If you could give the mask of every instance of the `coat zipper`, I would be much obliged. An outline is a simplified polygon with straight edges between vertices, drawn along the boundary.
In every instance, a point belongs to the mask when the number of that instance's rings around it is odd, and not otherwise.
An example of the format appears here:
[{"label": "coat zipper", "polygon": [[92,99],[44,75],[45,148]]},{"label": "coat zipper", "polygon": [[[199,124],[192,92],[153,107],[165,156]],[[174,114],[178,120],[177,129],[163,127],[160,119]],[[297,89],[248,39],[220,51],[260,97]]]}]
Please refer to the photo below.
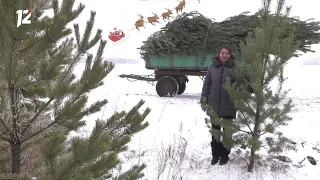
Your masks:
[{"label": "coat zipper", "polygon": [[219,117],[221,113],[221,111],[220,113],[221,109],[221,96],[222,84],[222,80],[224,72],[224,69],[225,65],[223,65],[221,70],[220,77],[220,83],[219,98],[219,109],[218,113],[219,111]]}]

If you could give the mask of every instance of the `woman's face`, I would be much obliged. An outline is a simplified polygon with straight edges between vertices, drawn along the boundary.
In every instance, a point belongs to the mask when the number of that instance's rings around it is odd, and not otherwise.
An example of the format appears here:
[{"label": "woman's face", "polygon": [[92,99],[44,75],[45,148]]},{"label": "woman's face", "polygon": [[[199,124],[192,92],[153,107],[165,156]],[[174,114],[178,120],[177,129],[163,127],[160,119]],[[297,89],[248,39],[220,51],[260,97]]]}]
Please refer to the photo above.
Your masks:
[{"label": "woman's face", "polygon": [[230,54],[228,50],[224,48],[222,49],[221,50],[219,54],[220,60],[223,62],[225,62],[229,60],[230,58]]}]

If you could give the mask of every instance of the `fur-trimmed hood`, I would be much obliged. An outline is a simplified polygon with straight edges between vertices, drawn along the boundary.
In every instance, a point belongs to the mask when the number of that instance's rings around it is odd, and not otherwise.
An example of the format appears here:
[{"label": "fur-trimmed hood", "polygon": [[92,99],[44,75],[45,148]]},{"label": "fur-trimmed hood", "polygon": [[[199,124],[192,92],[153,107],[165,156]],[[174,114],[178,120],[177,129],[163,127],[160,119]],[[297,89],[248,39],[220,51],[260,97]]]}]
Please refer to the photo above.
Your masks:
[{"label": "fur-trimmed hood", "polygon": [[[234,68],[235,66],[236,56],[232,54],[231,53],[230,59],[226,62],[226,66],[230,68]],[[215,67],[219,67],[223,65],[223,64],[220,60],[219,56],[215,56],[214,58],[213,56],[213,64]]]}]

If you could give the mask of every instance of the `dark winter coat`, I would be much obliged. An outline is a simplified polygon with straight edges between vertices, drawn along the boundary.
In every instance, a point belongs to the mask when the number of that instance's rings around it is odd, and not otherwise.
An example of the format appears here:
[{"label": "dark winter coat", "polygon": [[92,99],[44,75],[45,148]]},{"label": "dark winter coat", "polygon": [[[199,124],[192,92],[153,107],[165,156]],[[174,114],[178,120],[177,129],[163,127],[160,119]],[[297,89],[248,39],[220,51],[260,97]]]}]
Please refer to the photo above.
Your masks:
[{"label": "dark winter coat", "polygon": [[219,57],[214,57],[213,62],[208,68],[203,86],[202,90],[201,99],[206,98],[207,102],[206,103],[210,105],[219,116],[227,116],[236,117],[237,110],[234,104],[231,100],[227,90],[222,87],[226,82],[226,78],[230,78],[231,82],[235,82],[235,60],[233,57],[224,64],[220,62]]}]

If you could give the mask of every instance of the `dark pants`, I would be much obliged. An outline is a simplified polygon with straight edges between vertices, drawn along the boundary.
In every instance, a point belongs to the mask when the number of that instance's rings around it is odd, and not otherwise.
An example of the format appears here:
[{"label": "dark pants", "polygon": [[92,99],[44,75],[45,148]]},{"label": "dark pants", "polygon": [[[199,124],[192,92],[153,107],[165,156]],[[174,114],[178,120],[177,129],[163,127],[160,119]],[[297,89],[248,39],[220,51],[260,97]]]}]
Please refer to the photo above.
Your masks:
[{"label": "dark pants", "polygon": [[[211,147],[212,153],[212,157],[227,157],[230,153],[230,149],[225,147],[220,140],[218,142],[217,140],[214,136],[213,134],[212,137]],[[221,126],[219,126],[212,124],[212,128],[216,130],[221,131]],[[234,119],[234,117],[222,117],[220,118],[227,119]]]}]

